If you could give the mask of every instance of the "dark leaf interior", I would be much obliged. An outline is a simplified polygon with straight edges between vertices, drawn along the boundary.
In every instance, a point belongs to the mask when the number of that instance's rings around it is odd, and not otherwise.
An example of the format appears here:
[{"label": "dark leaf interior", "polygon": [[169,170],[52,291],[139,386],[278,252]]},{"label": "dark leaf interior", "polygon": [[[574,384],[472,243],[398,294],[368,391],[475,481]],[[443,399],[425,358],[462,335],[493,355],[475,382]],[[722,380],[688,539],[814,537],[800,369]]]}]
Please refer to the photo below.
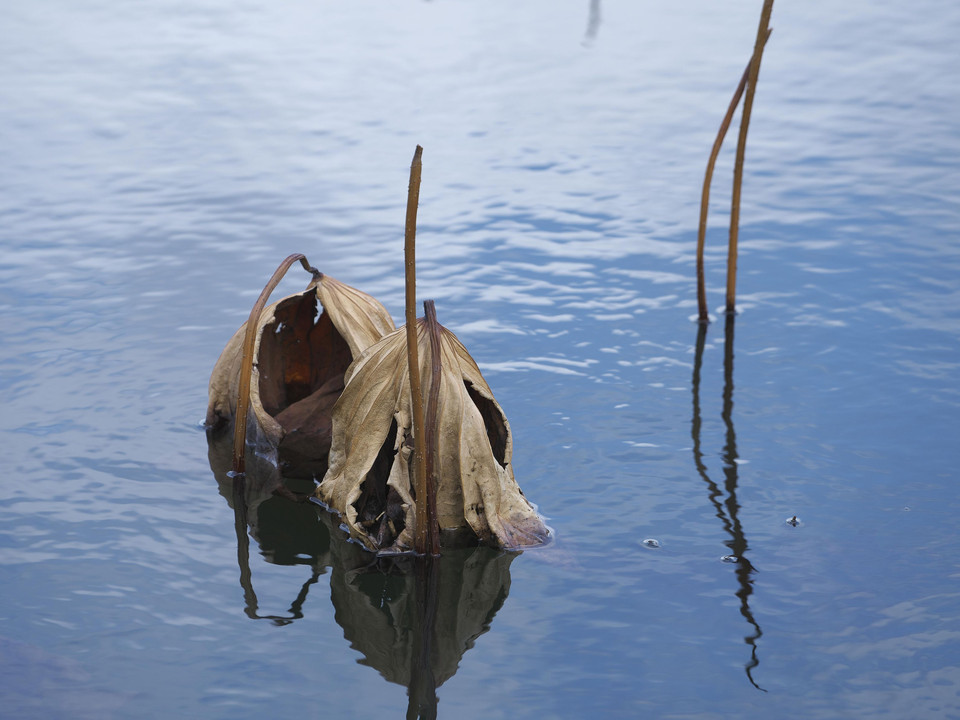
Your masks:
[{"label": "dark leaf interior", "polygon": [[496,404],[479,393],[471,383],[465,381],[466,388],[471,399],[479,411],[483,420],[489,442],[495,459],[502,467],[506,467],[506,453],[507,431],[506,424],[503,416]]},{"label": "dark leaf interior", "polygon": [[397,454],[395,450],[398,427],[394,420],[375,461],[361,485],[361,495],[354,504],[358,514],[358,522],[370,536],[376,540],[377,546],[383,548],[390,547],[405,527],[405,518],[401,497],[394,488],[386,485]]},{"label": "dark leaf interior", "polygon": [[279,447],[279,458],[284,474],[295,476],[322,476],[326,470],[332,430],[331,412],[343,389],[343,376],[352,359],[348,345],[336,329],[325,311],[317,317],[317,298],[312,291],[284,300],[277,308],[274,321],[264,327],[257,361],[260,372],[260,395],[264,409],[280,423],[285,432]]}]

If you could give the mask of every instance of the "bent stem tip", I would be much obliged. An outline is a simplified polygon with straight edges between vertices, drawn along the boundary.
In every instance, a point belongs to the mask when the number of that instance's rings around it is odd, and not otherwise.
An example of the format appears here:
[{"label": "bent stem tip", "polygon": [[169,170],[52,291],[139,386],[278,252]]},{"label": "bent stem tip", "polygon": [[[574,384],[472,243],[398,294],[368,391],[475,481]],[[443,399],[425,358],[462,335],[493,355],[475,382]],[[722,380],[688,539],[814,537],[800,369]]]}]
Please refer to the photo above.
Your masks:
[{"label": "bent stem tip", "polygon": [[234,420],[233,471],[237,476],[245,473],[245,454],[247,417],[249,412],[251,380],[257,332],[261,314],[271,294],[293,263],[299,260],[304,269],[313,274],[313,281],[317,280],[323,275],[310,265],[303,254],[297,253],[290,255],[281,262],[262,291],[251,311],[246,324],[243,345],[236,413]]}]

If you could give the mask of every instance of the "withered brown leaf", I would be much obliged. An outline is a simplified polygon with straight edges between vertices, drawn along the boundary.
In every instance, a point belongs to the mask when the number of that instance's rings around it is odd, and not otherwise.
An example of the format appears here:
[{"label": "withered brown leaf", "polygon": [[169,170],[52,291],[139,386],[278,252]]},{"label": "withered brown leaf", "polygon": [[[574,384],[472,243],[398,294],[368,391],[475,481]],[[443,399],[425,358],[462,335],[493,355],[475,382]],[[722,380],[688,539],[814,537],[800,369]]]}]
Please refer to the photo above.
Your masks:
[{"label": "withered brown leaf", "polygon": [[[247,421],[247,441],[260,453],[282,463],[285,474],[322,476],[325,471],[331,435],[331,412],[343,388],[344,373],[355,358],[395,327],[390,315],[377,300],[327,275],[319,274],[304,291],[279,300],[263,310],[258,325],[250,390],[250,411]],[[237,410],[245,323],[229,341],[220,356],[211,375],[206,425],[214,431],[232,423]]]}]

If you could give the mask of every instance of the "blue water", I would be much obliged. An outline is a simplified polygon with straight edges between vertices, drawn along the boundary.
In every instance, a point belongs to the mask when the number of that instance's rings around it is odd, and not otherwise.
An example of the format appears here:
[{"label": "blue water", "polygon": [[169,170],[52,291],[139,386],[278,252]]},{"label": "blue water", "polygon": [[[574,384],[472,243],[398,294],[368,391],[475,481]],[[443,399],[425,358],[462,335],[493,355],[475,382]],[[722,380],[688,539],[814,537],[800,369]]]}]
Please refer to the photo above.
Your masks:
[{"label": "blue water", "polygon": [[[742,206],[738,315],[729,331],[721,314],[735,128],[717,164],[708,237],[707,280],[713,318],[698,354],[694,262],[700,184],[715,131],[753,46],[761,3],[507,2],[195,3],[8,2],[0,28],[0,432],[0,717],[43,718],[401,716],[410,702],[404,671],[418,625],[416,579],[402,568],[367,568],[317,510],[249,488],[238,541],[234,498],[211,472],[202,420],[210,369],[281,258],[301,251],[322,271],[377,296],[399,320],[403,304],[402,230],[409,163],[417,142],[425,147],[418,248],[419,290],[474,355],[512,424],[516,478],[556,532],[551,546],[514,557],[483,550],[444,558],[434,634],[438,717],[960,718],[960,448],[960,125],[959,8],[939,2],[782,2],[775,5],[750,128]],[[277,294],[300,290],[308,278],[293,270]]]}]

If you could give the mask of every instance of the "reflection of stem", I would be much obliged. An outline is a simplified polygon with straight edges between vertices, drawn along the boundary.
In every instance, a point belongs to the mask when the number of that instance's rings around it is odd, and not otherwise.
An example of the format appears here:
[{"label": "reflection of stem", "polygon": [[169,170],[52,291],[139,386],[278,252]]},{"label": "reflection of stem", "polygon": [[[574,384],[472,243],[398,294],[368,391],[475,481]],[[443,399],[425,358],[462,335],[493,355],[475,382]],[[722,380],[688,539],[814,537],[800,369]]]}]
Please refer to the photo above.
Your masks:
[{"label": "reflection of stem", "polygon": [[[729,313],[726,317],[725,332],[723,407],[722,416],[726,431],[726,444],[723,451],[725,481],[723,490],[710,478],[703,460],[701,445],[701,413],[699,396],[700,380],[707,328],[706,324],[699,325],[696,346],[692,381],[693,393],[693,414],[691,430],[695,468],[709,488],[709,499],[729,538],[725,543],[737,560],[736,575],[739,587],[736,594],[740,602],[740,613],[755,630],[752,635],[745,637],[745,641],[751,648],[751,660],[745,667],[748,679],[753,686],[765,692],[753,679],[752,671],[759,664],[756,641],[762,636],[762,631],[755,619],[749,605],[749,598],[753,591],[753,574],[757,571],[746,557],[748,545],[739,517],[739,505],[736,495],[738,483],[736,436],[732,417],[733,405],[733,366],[734,316]],[[727,498],[723,501],[719,501],[725,492]]]},{"label": "reflection of stem", "polygon": [[436,621],[440,566],[439,558],[431,555],[426,555],[415,558],[416,592],[418,615],[418,626],[413,649],[414,655],[412,659],[410,685],[408,689],[409,702],[406,716],[407,720],[436,720],[438,699],[436,691],[437,684],[432,665],[432,651]]},{"label": "reflection of stem", "polygon": [[726,444],[723,450],[725,483],[727,494],[726,506],[731,528],[731,540],[727,543],[733,553],[738,559],[736,574],[740,587],[736,594],[741,603],[740,613],[755,630],[753,635],[745,637],[745,642],[751,646],[751,660],[745,668],[749,680],[757,689],[764,690],[753,680],[752,671],[759,663],[756,642],[762,635],[762,631],[755,619],[749,605],[749,598],[753,591],[753,575],[756,571],[746,556],[748,545],[738,516],[739,506],[736,495],[738,483],[738,475],[736,435],[732,418],[734,384],[733,380],[734,334],[735,314],[727,313],[725,323],[724,369],[724,383],[722,416],[726,430]]},{"label": "reflection of stem", "polygon": [[723,506],[719,500],[723,493],[719,486],[710,478],[705,464],[701,447],[701,416],[699,394],[701,368],[707,330],[707,325],[701,324],[698,328],[697,340],[694,363],[693,382],[693,414],[691,434],[692,436],[694,461],[698,473],[707,485],[709,490],[709,499],[715,510],[716,517],[720,519],[726,532],[732,533],[732,529]]},{"label": "reflection of stem", "polygon": [[285,625],[303,617],[302,609],[311,585],[317,582],[320,574],[315,571],[310,579],[304,584],[290,608],[290,616],[262,615],[258,614],[258,599],[252,583],[252,574],[249,561],[249,537],[247,531],[248,522],[246,500],[246,478],[242,474],[234,477],[233,490],[233,505],[235,513],[235,528],[237,539],[237,554],[240,571],[240,583],[244,593],[245,607],[244,612],[251,619],[268,619],[279,625]]},{"label": "reflection of stem", "polygon": [[601,22],[601,17],[600,0],[590,0],[589,14],[588,19],[588,25],[585,34],[584,44],[591,42],[597,35]]},{"label": "reflection of stem", "polygon": [[247,533],[247,513],[245,491],[246,481],[244,475],[239,475],[234,478],[233,491],[233,502],[235,514],[235,528],[237,539],[237,546],[238,562],[240,569],[240,584],[244,591],[245,611],[248,617],[255,618],[258,605],[258,601],[252,583],[252,576],[249,561],[249,539]]},{"label": "reflection of stem", "polygon": [[[320,576],[320,572],[314,570],[310,579],[305,582],[290,608],[291,618],[290,620],[303,618],[303,613],[302,609],[307,597],[310,587],[317,582]],[[277,620],[275,617],[271,616],[271,619]],[[277,624],[286,624],[282,623]]]}]

